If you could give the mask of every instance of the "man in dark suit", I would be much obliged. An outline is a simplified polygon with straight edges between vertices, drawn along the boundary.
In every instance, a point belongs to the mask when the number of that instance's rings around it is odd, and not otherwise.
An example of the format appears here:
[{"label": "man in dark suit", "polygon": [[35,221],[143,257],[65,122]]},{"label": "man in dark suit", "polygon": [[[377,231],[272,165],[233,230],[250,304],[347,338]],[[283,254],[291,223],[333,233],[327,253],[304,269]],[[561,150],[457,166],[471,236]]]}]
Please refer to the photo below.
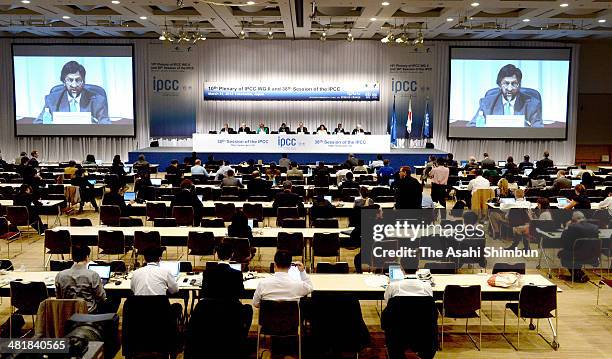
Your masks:
[{"label": "man in dark suit", "polygon": [[201,220],[203,215],[203,203],[199,199],[195,191],[195,187],[191,180],[186,179],[181,182],[180,187],[181,190],[175,195],[171,202],[170,207],[171,209],[176,206],[188,206],[193,208],[194,214],[194,223],[198,224]]},{"label": "man in dark suit", "polygon": [[62,67],[60,79],[63,85],[53,87],[48,95],[45,96],[45,103],[42,113],[32,122],[35,124],[42,124],[47,109],[52,116],[54,112],[91,112],[91,124],[109,124],[111,123],[108,113],[108,104],[105,90],[98,86],[85,84],[86,69],[76,61],[69,61]]},{"label": "man in dark suit", "polygon": [[230,127],[228,123],[225,123],[223,127],[220,131],[220,133],[230,134],[234,134],[236,133],[234,129]]},{"label": "man in dark suit", "polygon": [[483,155],[483,159],[481,162],[481,168],[486,169],[494,169],[496,166],[496,164],[494,160],[490,158],[488,153],[485,152]]},{"label": "man in dark suit", "polygon": [[273,204],[273,207],[275,211],[280,207],[296,207],[303,208],[303,204],[302,200],[300,196],[292,192],[292,185],[291,181],[284,181],[283,184],[283,191],[276,194]]},{"label": "man in dark suit", "polygon": [[501,68],[497,77],[497,84],[500,88],[487,91],[484,97],[480,99],[479,107],[474,117],[468,124],[469,127],[475,127],[477,119],[480,115],[486,116],[491,115],[525,115],[524,127],[543,127],[542,114],[542,106],[540,94],[535,89],[521,89],[522,71],[510,63]]},{"label": "man in dark suit", "polygon": [[271,187],[270,183],[262,179],[259,171],[252,171],[252,179],[248,182],[247,189],[249,196],[269,196],[269,191]]},{"label": "man in dark suit", "polygon": [[552,186],[550,188],[553,194],[559,194],[560,190],[563,189],[567,189],[572,188],[572,181],[568,178],[564,177],[566,176],[566,172],[563,170],[559,170],[557,173],[557,177],[553,182]]},{"label": "man in dark suit", "polygon": [[296,133],[300,133],[307,134],[309,133],[307,129],[303,124],[304,123],[300,122],[296,130]]},{"label": "man in dark suit", "polygon": [[338,123],[336,128],[334,129],[333,134],[344,134],[348,133],[343,127],[341,123]]},{"label": "man in dark suit", "polygon": [[201,296],[204,298],[220,298],[239,301],[242,296],[244,289],[242,272],[234,269],[229,266],[229,261],[232,256],[233,250],[232,244],[228,241],[222,241],[216,248],[216,252],[218,260],[217,265],[203,272],[202,291]]},{"label": "man in dark suit", "polygon": [[573,212],[571,222],[563,232],[561,236],[561,240],[563,244],[563,249],[558,253],[562,266],[566,267],[570,272],[574,274],[574,279],[582,283],[590,281],[588,277],[582,270],[582,264],[577,264],[572,267],[573,247],[576,240],[582,238],[599,238],[599,230],[597,226],[586,221],[585,215],[579,211]]},{"label": "man in dark suit", "polygon": [[242,123],[239,129],[238,128],[238,133],[242,133],[249,134],[251,132],[250,128],[245,124],[247,123]]},{"label": "man in dark suit", "polygon": [[394,182],[392,186],[395,192],[396,201],[395,208],[398,209],[422,209],[422,187],[418,180],[412,177],[411,174],[410,168],[406,166],[401,168],[397,178]]},{"label": "man in dark suit", "polygon": [[342,190],[345,189],[351,188],[355,188],[359,189],[360,187],[358,183],[354,180],[354,176],[352,172],[347,172],[345,176],[345,180],[338,186],[338,190],[342,193]]},{"label": "man in dark suit", "polygon": [[543,156],[544,158],[538,161],[537,160],[536,167],[538,168],[542,168],[542,169],[554,167],[554,163],[553,162],[549,157],[550,155],[548,151],[543,152]]},{"label": "man in dark suit", "polygon": [[530,162],[530,156],[528,155],[524,155],[524,159],[523,162],[520,163],[518,167],[520,171],[523,171],[524,168],[533,168],[533,164],[534,163]]}]

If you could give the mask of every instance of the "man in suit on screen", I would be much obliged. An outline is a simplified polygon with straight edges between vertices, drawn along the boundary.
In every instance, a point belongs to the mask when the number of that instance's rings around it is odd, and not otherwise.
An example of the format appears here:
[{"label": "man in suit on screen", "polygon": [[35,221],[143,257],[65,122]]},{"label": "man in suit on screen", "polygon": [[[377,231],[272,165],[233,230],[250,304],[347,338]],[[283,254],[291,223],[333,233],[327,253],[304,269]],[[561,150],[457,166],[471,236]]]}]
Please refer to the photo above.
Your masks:
[{"label": "man in suit on screen", "polygon": [[91,112],[91,124],[111,124],[108,114],[108,105],[106,93],[102,87],[95,85],[85,84],[86,70],[82,65],[75,61],[69,61],[62,67],[60,78],[62,85],[57,85],[52,88],[49,94],[45,96],[45,103],[42,113],[32,122],[35,124],[47,123],[45,117],[56,112]]},{"label": "man in suit on screen", "polygon": [[508,64],[501,68],[497,77],[497,83],[498,87],[487,91],[484,97],[480,99],[479,106],[473,119],[468,123],[468,127],[476,127],[479,117],[491,115],[525,115],[524,127],[543,127],[541,96],[539,92],[533,89],[521,87],[522,73],[520,69],[511,64]]}]

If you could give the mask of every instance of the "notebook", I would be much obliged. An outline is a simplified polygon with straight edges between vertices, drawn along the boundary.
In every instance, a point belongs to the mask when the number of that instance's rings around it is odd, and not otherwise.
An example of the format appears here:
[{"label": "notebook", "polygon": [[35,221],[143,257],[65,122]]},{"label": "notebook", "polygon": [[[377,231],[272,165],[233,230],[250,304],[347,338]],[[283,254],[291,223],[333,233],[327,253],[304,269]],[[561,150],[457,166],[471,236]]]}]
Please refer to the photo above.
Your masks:
[{"label": "notebook", "polygon": [[107,284],[110,278],[111,274],[111,266],[109,265],[103,265],[94,263],[90,263],[89,265],[88,263],[88,269],[95,271],[100,277],[103,284],[103,285]]}]

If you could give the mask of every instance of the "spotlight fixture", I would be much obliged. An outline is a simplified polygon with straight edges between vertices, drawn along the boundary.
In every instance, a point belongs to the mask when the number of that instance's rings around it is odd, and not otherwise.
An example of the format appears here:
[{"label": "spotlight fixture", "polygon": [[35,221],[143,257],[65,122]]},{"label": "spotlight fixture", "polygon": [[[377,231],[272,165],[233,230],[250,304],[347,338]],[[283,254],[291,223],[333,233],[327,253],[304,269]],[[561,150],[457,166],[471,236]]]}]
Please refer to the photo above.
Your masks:
[{"label": "spotlight fixture", "polygon": [[21,3],[25,4],[29,4],[30,2],[30,0],[21,0]]},{"label": "spotlight fixture", "polygon": [[530,22],[530,19],[528,18],[526,18],[521,21],[525,22]]},{"label": "spotlight fixture", "polygon": [[599,18],[598,23],[605,23],[606,21],[606,19],[600,19]]},{"label": "spotlight fixture", "polygon": [[377,21],[377,18],[375,17],[373,17],[368,20],[372,21]]},{"label": "spotlight fixture", "polygon": [[247,1],[246,4],[249,5],[254,5],[255,3],[255,1]]},{"label": "spotlight fixture", "polygon": [[121,3],[120,2],[119,0],[118,0],[112,0],[111,3],[116,5]]},{"label": "spotlight fixture", "polygon": [[349,29],[349,32],[348,32],[346,40],[349,42],[353,42],[354,41],[354,37],[351,31]]},{"label": "spotlight fixture", "polygon": [[161,35],[159,36],[159,40],[161,41],[165,41],[169,39],[166,36],[166,31],[163,31]]},{"label": "spotlight fixture", "polygon": [[415,47],[416,48],[423,47],[424,45],[424,36],[421,30],[419,30],[417,34],[417,37],[414,39],[412,43]]},{"label": "spotlight fixture", "polygon": [[241,40],[245,40],[246,36],[246,34],[244,30],[242,28],[241,31],[239,33],[239,39]]},{"label": "spotlight fixture", "polygon": [[270,28],[267,34],[267,39],[272,40],[274,37],[273,33],[271,29]]},{"label": "spotlight fixture", "polygon": [[323,30],[319,39],[322,41],[326,41],[327,35],[326,30]]},{"label": "spotlight fixture", "polygon": [[176,2],[176,6],[178,7],[182,7],[184,5],[184,1],[182,0],[177,0]]},{"label": "spotlight fixture", "polygon": [[480,4],[478,2],[474,2],[470,4],[472,7],[478,7]]},{"label": "spotlight fixture", "polygon": [[64,19],[70,19],[70,16],[65,15],[61,17]]},{"label": "spotlight fixture", "polygon": [[558,6],[563,7],[567,7],[570,5],[567,3],[562,3]]},{"label": "spotlight fixture", "polygon": [[206,38],[203,33],[197,32],[191,35],[191,41],[194,45],[195,44],[199,41],[205,41],[206,39]]},{"label": "spotlight fixture", "polygon": [[390,3],[386,1],[384,1],[380,4],[383,6],[387,6],[391,4]]},{"label": "spotlight fixture", "polygon": [[143,20],[147,20],[147,17],[145,16],[140,16],[139,19]]},{"label": "spotlight fixture", "polygon": [[455,20],[451,17],[450,17],[446,19],[447,22],[451,22]]}]

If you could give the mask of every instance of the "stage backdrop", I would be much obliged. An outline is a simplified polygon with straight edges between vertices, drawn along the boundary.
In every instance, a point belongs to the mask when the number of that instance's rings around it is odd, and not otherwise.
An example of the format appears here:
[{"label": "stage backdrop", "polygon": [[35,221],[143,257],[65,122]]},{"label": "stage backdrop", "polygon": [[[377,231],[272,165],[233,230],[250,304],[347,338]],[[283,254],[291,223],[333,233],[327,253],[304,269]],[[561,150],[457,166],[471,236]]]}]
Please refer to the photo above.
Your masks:
[{"label": "stage backdrop", "polygon": [[150,137],[175,137],[190,136],[196,131],[196,102],[198,98],[198,59],[185,47],[176,47],[159,43],[149,45],[149,83]]}]

